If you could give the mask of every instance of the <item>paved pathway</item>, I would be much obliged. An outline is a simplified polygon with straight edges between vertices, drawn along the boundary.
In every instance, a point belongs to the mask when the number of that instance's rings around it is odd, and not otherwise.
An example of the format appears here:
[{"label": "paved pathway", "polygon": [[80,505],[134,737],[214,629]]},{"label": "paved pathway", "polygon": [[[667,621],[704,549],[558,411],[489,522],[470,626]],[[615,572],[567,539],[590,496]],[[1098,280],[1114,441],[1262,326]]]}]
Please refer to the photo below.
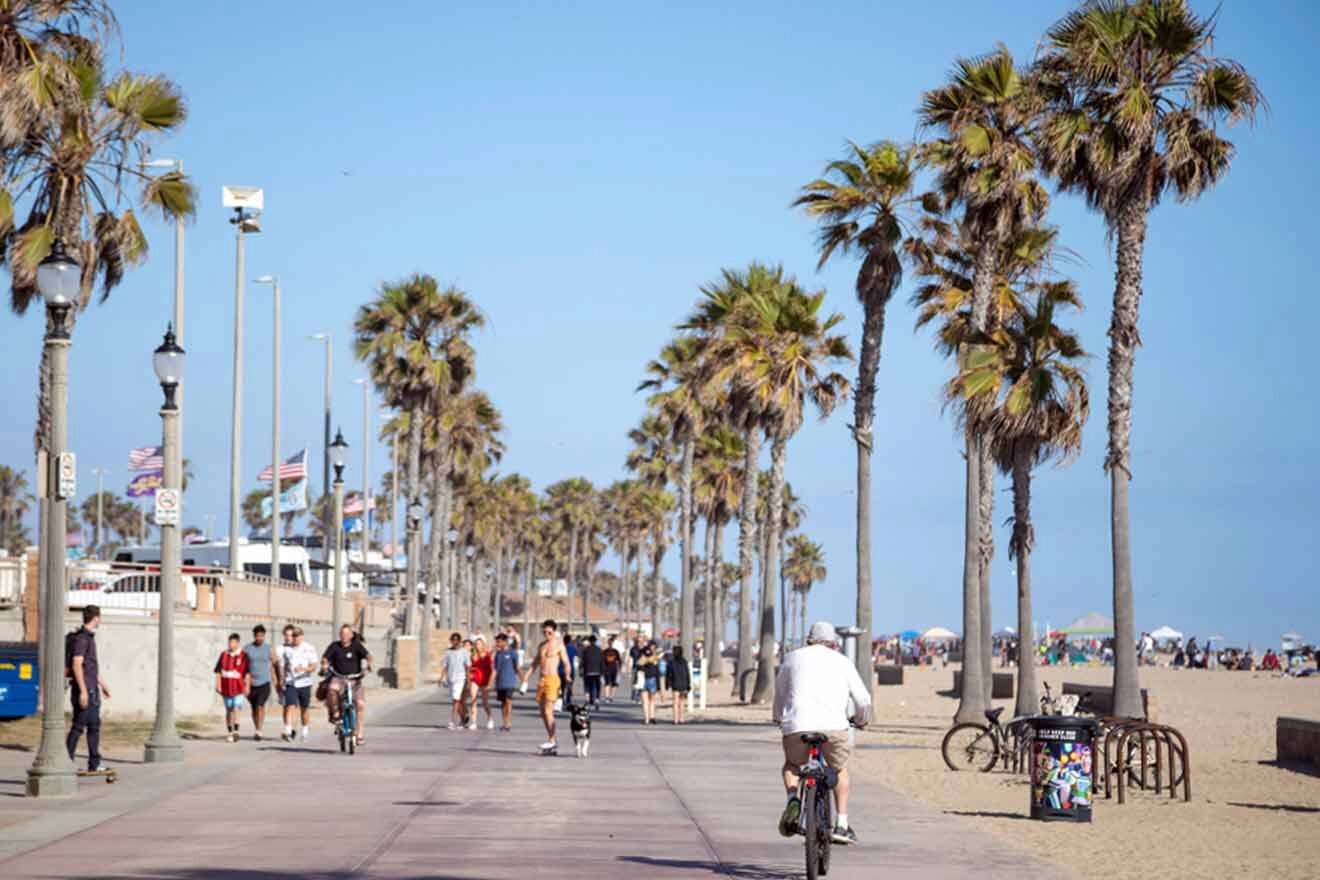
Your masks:
[{"label": "paved pathway", "polygon": [[[271,877],[347,880],[351,878],[699,878],[794,878],[802,875],[801,839],[783,840],[773,830],[783,797],[773,769],[779,761],[773,730],[717,723],[643,728],[633,707],[608,707],[598,715],[590,760],[580,762],[567,747],[554,759],[533,754],[543,736],[528,700],[520,700],[514,733],[445,731],[448,708],[433,692],[388,709],[369,729],[369,745],[355,757],[342,756],[325,732],[306,747],[275,744],[207,745],[209,758],[172,771],[129,767],[116,787],[87,782],[76,806],[39,805],[0,797],[0,877],[7,878],[179,878],[183,880],[254,880]],[[836,850],[830,878],[1018,877],[1059,874],[948,816],[933,812],[896,793],[862,784],[850,810],[864,843]],[[15,794],[14,779],[0,779],[0,794]]]}]

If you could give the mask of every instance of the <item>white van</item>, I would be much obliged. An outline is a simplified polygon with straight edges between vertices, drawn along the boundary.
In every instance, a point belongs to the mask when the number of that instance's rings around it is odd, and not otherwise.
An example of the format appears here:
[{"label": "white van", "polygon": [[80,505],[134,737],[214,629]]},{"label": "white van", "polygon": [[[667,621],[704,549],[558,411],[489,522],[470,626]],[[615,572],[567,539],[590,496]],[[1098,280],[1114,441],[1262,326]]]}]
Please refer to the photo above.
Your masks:
[{"label": "white van", "polygon": [[[229,542],[224,540],[181,545],[181,563],[184,568],[200,568],[229,569]],[[311,585],[311,560],[306,547],[281,543],[280,552],[280,579],[306,585]],[[268,542],[251,542],[241,538],[237,548],[241,568],[244,573],[270,577],[272,545]],[[136,546],[119,549],[113,562],[159,566],[160,546]]]}]

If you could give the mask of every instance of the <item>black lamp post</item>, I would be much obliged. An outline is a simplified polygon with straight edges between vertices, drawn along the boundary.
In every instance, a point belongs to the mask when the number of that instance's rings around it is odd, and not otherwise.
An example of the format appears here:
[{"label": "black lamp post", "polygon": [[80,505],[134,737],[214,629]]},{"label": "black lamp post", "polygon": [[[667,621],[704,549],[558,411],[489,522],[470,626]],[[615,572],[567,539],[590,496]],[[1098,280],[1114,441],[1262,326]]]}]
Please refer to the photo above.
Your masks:
[{"label": "black lamp post", "polygon": [[332,615],[332,637],[337,638],[339,629],[343,622],[342,608],[347,568],[343,522],[343,471],[346,461],[348,445],[338,429],[335,438],[329,447],[330,457],[334,471],[333,490],[333,526],[335,553],[333,610]]}]

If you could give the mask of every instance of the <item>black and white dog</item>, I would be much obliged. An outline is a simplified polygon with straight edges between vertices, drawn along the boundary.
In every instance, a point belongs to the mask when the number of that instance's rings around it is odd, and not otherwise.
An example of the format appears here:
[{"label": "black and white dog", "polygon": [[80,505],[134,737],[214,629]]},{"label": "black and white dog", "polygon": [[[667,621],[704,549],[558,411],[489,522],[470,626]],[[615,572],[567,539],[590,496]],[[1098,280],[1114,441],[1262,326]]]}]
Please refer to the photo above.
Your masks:
[{"label": "black and white dog", "polygon": [[590,714],[588,707],[571,704],[567,707],[570,715],[570,726],[577,756],[581,758],[589,757],[591,726]]}]

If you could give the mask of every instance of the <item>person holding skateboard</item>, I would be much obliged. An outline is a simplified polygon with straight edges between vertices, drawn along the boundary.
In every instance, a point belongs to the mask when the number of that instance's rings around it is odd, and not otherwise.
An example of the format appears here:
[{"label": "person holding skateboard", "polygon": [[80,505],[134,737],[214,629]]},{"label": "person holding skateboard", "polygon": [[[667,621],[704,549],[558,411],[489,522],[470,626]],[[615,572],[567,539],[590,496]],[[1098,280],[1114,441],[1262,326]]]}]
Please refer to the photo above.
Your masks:
[{"label": "person holding skateboard", "polygon": [[101,755],[99,751],[100,729],[100,710],[102,698],[109,699],[111,695],[105,679],[100,676],[98,660],[94,637],[101,619],[99,606],[89,605],[83,609],[83,626],[66,637],[66,664],[71,683],[71,694],[73,715],[71,728],[65,743],[70,759],[74,761],[77,744],[85,731],[87,736],[88,756],[88,773],[100,772]]},{"label": "person holding skateboard", "polygon": [[537,690],[537,702],[548,736],[547,742],[542,744],[540,751],[544,755],[552,755],[557,753],[556,723],[554,714],[556,702],[560,695],[560,684],[559,671],[561,667],[569,667],[570,661],[554,620],[548,619],[542,623],[543,640],[537,649],[537,662],[540,674],[540,679]]}]

